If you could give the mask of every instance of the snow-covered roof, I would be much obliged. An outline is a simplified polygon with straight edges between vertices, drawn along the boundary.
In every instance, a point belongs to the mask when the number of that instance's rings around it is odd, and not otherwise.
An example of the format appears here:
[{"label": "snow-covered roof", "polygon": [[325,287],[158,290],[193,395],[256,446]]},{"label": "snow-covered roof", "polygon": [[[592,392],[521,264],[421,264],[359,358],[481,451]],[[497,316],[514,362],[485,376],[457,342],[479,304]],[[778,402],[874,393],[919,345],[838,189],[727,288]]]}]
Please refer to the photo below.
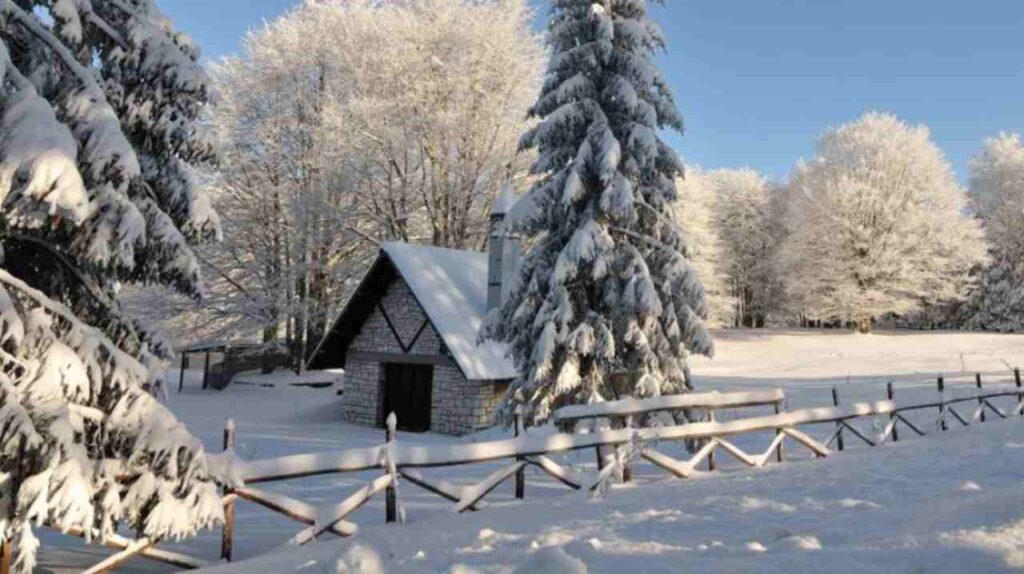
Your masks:
[{"label": "snow-covered roof", "polygon": [[506,356],[507,345],[493,341],[477,344],[479,330],[487,314],[487,293],[488,259],[487,254],[402,243],[384,243],[381,248],[395,266],[412,291],[468,380],[500,380],[514,378],[517,373],[511,359]]}]

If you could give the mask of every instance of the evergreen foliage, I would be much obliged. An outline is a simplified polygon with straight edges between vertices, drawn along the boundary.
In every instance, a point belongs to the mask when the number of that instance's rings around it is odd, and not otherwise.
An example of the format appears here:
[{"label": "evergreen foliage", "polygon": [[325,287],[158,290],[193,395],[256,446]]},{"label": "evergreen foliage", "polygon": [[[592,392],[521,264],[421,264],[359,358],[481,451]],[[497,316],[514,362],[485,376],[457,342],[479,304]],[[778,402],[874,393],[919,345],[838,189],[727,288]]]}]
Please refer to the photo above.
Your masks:
[{"label": "evergreen foliage", "polygon": [[88,539],[109,536],[119,522],[127,522],[152,539],[185,537],[222,519],[222,510],[202,447],[148,391],[159,389],[169,345],[124,314],[115,299],[122,283],[161,283],[194,297],[201,294],[199,268],[190,245],[219,236],[219,218],[193,182],[192,166],[215,162],[214,148],[197,124],[209,101],[206,81],[189,38],[175,31],[150,0],[1,1],[0,40],[0,180],[2,264],[0,271],[0,537],[16,539],[18,572],[32,571],[37,543],[31,525],[82,528]]},{"label": "evergreen foliage", "polygon": [[526,197],[520,224],[530,244],[508,299],[490,319],[487,334],[509,343],[519,373],[500,409],[506,419],[516,405],[525,407],[527,420],[541,424],[557,406],[628,396],[652,396],[684,392],[688,387],[687,353],[713,354],[713,345],[701,319],[707,315],[704,291],[672,211],[677,195],[675,179],[684,169],[679,158],[657,135],[658,128],[683,129],[668,86],[653,65],[653,52],[665,43],[659,29],[648,17],[643,0],[555,0],[549,30],[552,55],[546,80],[532,113],[542,121],[524,135],[521,146],[539,153],[532,170],[540,178]]}]

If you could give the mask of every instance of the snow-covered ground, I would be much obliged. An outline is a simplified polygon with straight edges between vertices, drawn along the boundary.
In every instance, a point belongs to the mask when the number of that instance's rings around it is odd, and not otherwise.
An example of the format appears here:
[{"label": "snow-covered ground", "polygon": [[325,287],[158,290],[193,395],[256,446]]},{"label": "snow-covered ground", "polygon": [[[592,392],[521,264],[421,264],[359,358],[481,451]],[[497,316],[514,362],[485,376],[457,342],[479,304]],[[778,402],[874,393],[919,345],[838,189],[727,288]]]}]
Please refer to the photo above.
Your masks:
[{"label": "snow-covered ground", "polygon": [[714,332],[716,351],[714,359],[694,358],[691,363],[699,387],[726,390],[770,386],[784,389],[793,406],[819,405],[831,400],[831,387],[837,386],[842,400],[885,399],[885,382],[895,381],[897,403],[929,402],[936,399],[936,377],[943,374],[953,394],[974,385],[974,373],[981,372],[984,385],[1011,384],[1013,367],[1024,367],[1024,335],[914,331],[884,331],[866,335],[843,331],[801,330],[723,330]]},{"label": "snow-covered ground", "polygon": [[[603,500],[593,501],[531,471],[525,502],[515,502],[508,484],[488,496],[489,506],[478,513],[454,515],[448,502],[404,482],[400,494],[410,521],[404,525],[384,525],[383,501],[377,498],[350,518],[362,528],[356,539],[332,542],[329,535],[307,549],[277,551],[219,572],[337,572],[337,559],[382,561],[390,572],[454,572],[513,572],[544,572],[543,567],[582,565],[590,572],[807,571],[989,572],[1024,566],[1024,419],[992,423],[877,448],[860,447],[821,462],[791,447],[792,464],[757,470],[743,470],[723,456],[719,459],[726,472],[686,481],[671,479],[647,465],[638,465],[636,484],[615,489]],[[1024,365],[1024,336],[932,333],[881,333],[867,336],[821,331],[717,332],[718,354],[715,360],[693,362],[699,386],[725,390],[783,387],[793,407],[829,405],[832,385],[837,385],[843,401],[885,398],[884,382],[895,380],[899,405],[935,400],[935,375],[947,376],[952,394],[970,392],[974,371],[984,372],[986,384],[1010,385],[1012,365]],[[333,389],[234,386],[223,392],[203,392],[188,382],[184,394],[171,394],[170,407],[213,452],[219,451],[224,421],[233,417],[238,427],[238,453],[248,459],[380,445],[384,431],[343,424],[338,420],[339,398]],[[304,527],[243,500],[237,506],[235,557],[242,560],[273,550]],[[260,486],[319,505],[337,503],[380,471],[299,479]],[[47,533],[39,571],[75,572],[108,552]],[[502,463],[422,471],[426,476],[467,484],[483,478]],[[402,444],[442,445],[509,436],[504,430],[496,429],[459,439],[429,434],[399,434]],[[219,555],[219,531],[170,547],[212,559]],[[593,453],[581,452],[558,458],[584,472],[593,472]],[[174,569],[136,559],[123,572],[168,572]],[[749,450],[764,450],[771,436],[746,436],[736,442]],[[932,430],[935,412],[921,412],[915,421]],[[816,436],[826,436],[829,429],[811,429]]]},{"label": "snow-covered ground", "polygon": [[[1017,420],[871,450],[861,449],[827,461],[809,461],[682,482],[666,479],[611,491],[604,500],[591,501],[582,493],[489,509],[472,516],[439,513],[403,526],[371,526],[351,542],[321,543],[307,549],[269,555],[251,562],[213,569],[209,573],[294,572],[349,572],[336,566],[351,556],[373,556],[394,572],[515,572],[571,573],[575,570],[552,568],[556,558],[572,563],[562,552],[586,565],[577,572],[606,573],[637,572],[999,572],[1024,565],[1024,460],[1024,422]],[[561,547],[561,552],[541,549],[551,546]]]},{"label": "snow-covered ground", "polygon": [[343,388],[344,371],[340,369],[332,369],[328,370],[304,371],[301,375],[289,370],[280,370],[267,374],[263,374],[258,371],[250,371],[237,374],[232,380],[232,384],[252,385],[268,387],[289,385],[298,386],[325,386],[332,385],[339,390]]}]

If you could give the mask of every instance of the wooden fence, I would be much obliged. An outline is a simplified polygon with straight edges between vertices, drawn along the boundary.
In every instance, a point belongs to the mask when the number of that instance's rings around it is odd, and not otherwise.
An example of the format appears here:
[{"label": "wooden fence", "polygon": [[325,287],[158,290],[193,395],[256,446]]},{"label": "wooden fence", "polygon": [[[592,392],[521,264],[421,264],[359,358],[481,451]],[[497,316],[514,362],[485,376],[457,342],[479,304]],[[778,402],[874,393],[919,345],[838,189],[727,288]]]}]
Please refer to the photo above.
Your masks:
[{"label": "wooden fence", "polygon": [[[610,421],[609,428],[592,428],[587,432],[535,436],[524,433],[518,416],[511,439],[446,446],[417,447],[399,444],[395,430],[397,421],[392,413],[388,418],[384,445],[336,452],[302,454],[252,461],[234,459],[232,472],[240,483],[223,487],[225,518],[222,535],[221,559],[231,561],[235,529],[235,503],[242,500],[259,505],[304,525],[288,542],[303,545],[327,533],[344,538],[355,534],[359,527],[348,520],[353,513],[382,492],[385,497],[385,522],[403,521],[398,485],[401,480],[449,501],[454,512],[478,511],[484,508],[486,496],[508,480],[515,481],[515,498],[525,498],[525,468],[533,466],[569,489],[600,491],[616,480],[630,480],[630,464],[638,458],[678,478],[692,477],[706,460],[708,471],[716,471],[715,453],[723,451],[747,467],[761,467],[772,461],[785,462],[784,442],[789,441],[822,459],[846,448],[846,437],[854,437],[870,447],[900,440],[900,429],[907,429],[919,436],[948,430],[952,421],[964,427],[990,419],[1024,415],[1024,391],[1019,370],[1015,370],[1013,388],[985,391],[980,374],[975,376],[976,392],[966,397],[948,397],[944,377],[937,378],[938,401],[897,407],[892,383],[887,384],[887,400],[840,405],[838,390],[833,388],[833,406],[786,411],[782,390],[729,393],[702,393],[643,400],[629,400],[563,408],[555,413],[554,420],[563,425],[596,420]],[[343,500],[326,508],[257,487],[261,484],[319,475],[372,471],[383,471]],[[210,564],[201,559],[156,548],[158,541],[114,536],[106,544],[120,551],[86,572],[103,572],[137,556],[192,570]],[[507,459],[508,463],[475,484],[463,485],[425,478],[417,469],[477,464]],[[598,472],[588,480],[552,459],[550,455],[594,448],[598,453]],[[633,420],[653,414],[702,411],[706,416],[699,422],[633,428]],[[764,451],[750,454],[732,442],[736,436],[769,432],[775,436]],[[716,413],[732,409],[746,409],[771,406],[773,414],[719,421]],[[677,459],[654,447],[673,441],[686,441],[694,447],[686,460]],[[907,412],[936,410],[934,430],[910,421]],[[874,436],[852,424],[866,417],[885,420],[884,428]],[[800,428],[815,425],[835,425],[826,439],[820,440]],[[224,429],[223,449],[233,452],[235,429],[230,420]],[[0,551],[0,574],[6,574],[11,549],[5,544]],[[1007,397],[1016,399],[1011,409],[1002,408],[993,401]],[[83,533],[72,530],[67,533],[79,536]]]}]

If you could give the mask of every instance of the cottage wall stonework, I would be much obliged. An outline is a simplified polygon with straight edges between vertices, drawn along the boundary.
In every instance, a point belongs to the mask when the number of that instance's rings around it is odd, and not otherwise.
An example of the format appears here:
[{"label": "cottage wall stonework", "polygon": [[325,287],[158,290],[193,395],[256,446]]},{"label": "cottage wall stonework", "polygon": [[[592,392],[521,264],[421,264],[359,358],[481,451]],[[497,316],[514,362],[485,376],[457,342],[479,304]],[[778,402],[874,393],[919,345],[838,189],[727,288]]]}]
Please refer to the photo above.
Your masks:
[{"label": "cottage wall stonework", "polygon": [[[454,435],[464,435],[492,425],[493,410],[501,396],[498,383],[490,381],[471,381],[466,379],[459,368],[445,352],[441,337],[429,322],[425,313],[405,281],[399,278],[390,284],[380,302],[365,322],[349,347],[349,356],[346,360],[345,390],[342,402],[342,417],[348,422],[371,426],[380,426],[385,416],[383,412],[383,364],[351,357],[351,353],[385,353],[398,355],[407,354],[436,357],[440,364],[433,365],[433,379],[431,413],[431,431]],[[389,327],[388,319],[394,328]],[[394,362],[401,363],[397,357]]]}]

